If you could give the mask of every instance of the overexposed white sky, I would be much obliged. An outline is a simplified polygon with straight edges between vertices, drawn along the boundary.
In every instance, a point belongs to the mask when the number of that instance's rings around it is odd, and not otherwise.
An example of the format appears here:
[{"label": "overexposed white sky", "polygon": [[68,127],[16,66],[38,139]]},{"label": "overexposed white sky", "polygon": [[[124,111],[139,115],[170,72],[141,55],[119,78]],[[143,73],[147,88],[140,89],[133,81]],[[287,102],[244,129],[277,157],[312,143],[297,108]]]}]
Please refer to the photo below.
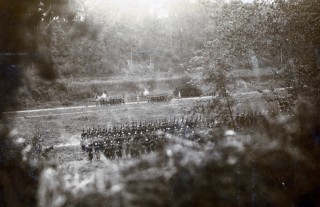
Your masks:
[{"label": "overexposed white sky", "polygon": [[[102,12],[106,12],[111,10],[116,12],[123,13],[138,15],[148,13],[155,16],[159,18],[164,18],[169,17],[168,6],[173,5],[178,1],[180,4],[185,2],[190,3],[195,3],[199,0],[85,0],[85,4],[89,9],[88,11],[92,12],[96,12],[98,11]],[[241,0],[247,3],[253,2],[253,0]],[[230,1],[226,0],[224,1]]]}]

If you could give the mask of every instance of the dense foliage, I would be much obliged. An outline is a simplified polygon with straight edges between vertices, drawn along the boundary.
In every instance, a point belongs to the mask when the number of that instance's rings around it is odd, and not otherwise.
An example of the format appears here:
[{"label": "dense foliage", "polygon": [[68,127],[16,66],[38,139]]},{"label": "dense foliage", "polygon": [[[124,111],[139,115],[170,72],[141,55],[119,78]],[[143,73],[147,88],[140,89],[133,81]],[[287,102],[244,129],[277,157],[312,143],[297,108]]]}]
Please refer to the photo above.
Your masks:
[{"label": "dense foliage", "polygon": [[[319,177],[319,113],[320,21],[320,2],[316,0],[276,0],[269,2],[256,0],[252,3],[245,3],[241,1],[201,1],[202,4],[180,1],[168,11],[168,17],[156,15],[152,13],[138,16],[120,15],[114,10],[103,10],[99,7],[91,7],[80,1],[46,1],[28,0],[22,1],[0,1],[0,31],[0,49],[1,53],[0,66],[0,116],[1,120],[0,125],[0,206],[35,206],[38,183],[38,172],[23,162],[8,136],[10,130],[2,111],[15,109],[19,100],[16,94],[23,81],[27,84],[33,79],[24,78],[24,72],[33,74],[35,67],[39,76],[48,80],[54,79],[57,73],[60,77],[81,76],[99,76],[115,74],[146,73],[151,71],[184,70],[190,66],[201,82],[209,85],[210,91],[218,97],[216,101],[197,109],[209,118],[222,111],[232,117],[233,101],[231,95],[234,79],[229,72],[236,68],[249,68],[254,72],[262,62],[267,63],[273,68],[297,104],[289,104],[293,109],[289,115],[265,114],[266,123],[258,129],[243,128],[234,136],[223,136],[224,128],[204,130],[201,134],[204,140],[200,144],[171,137],[171,143],[150,162],[150,157],[139,159],[122,169],[114,168],[116,178],[107,181],[103,192],[98,188],[80,198],[56,184],[60,198],[50,191],[38,200],[53,199],[70,206],[89,205],[136,206],[150,205],[163,206],[234,206],[238,205],[285,206],[318,206],[320,182]],[[42,177],[41,190],[50,188],[50,184],[45,182],[46,177]],[[37,88],[50,88],[50,83],[46,86],[39,80]],[[64,86],[58,84],[54,90],[64,90]],[[117,4],[110,3],[106,8],[111,8]],[[33,96],[42,98],[39,91]],[[72,6],[72,11],[66,5]],[[72,186],[76,189],[80,186]]]},{"label": "dense foliage", "polygon": [[[166,10],[166,14],[160,14],[161,11],[146,8],[141,11],[137,8],[138,12],[134,10],[135,6],[131,2],[124,0],[123,2],[109,1],[102,4],[96,3],[90,3],[83,1],[78,1],[76,5],[80,8],[79,13],[80,18],[75,22],[66,21],[60,18],[48,25],[43,25],[42,30],[44,34],[48,34],[44,41],[50,42],[50,54],[58,69],[58,73],[63,77],[109,76],[115,74],[140,74],[151,73],[155,71],[177,71],[181,70],[180,64],[191,58],[194,50],[202,47],[204,42],[209,37],[211,32],[206,23],[210,21],[209,16],[204,7],[197,4],[184,1],[180,1],[168,2],[163,6]],[[79,38],[74,38],[74,28],[79,26],[91,34],[90,36]],[[134,8],[121,7],[122,3],[130,5]]]},{"label": "dense foliage", "polygon": [[228,76],[229,71],[236,68],[248,68],[254,73],[259,66],[268,62],[268,65],[273,67],[276,75],[280,77],[282,86],[291,89],[288,91],[301,101],[311,102],[315,104],[320,101],[310,100],[319,96],[319,88],[317,82],[319,82],[319,28],[320,30],[319,22],[320,14],[318,1],[305,1],[301,0],[293,1],[276,0],[271,2],[261,1],[255,1],[252,3],[244,3],[240,1],[232,1],[229,3],[222,3],[218,1],[209,1],[205,3],[212,15],[213,22],[215,23],[216,37],[211,41],[207,41],[204,48],[198,51],[191,62],[191,66],[203,74],[202,78],[211,86],[211,90],[215,90],[224,96],[226,95],[226,89],[232,85],[232,77]]},{"label": "dense foliage", "polygon": [[[55,78],[52,62],[50,60],[50,56],[41,54],[39,44],[40,39],[39,34],[39,26],[41,22],[44,23],[49,21],[62,14],[71,14],[72,12],[61,11],[66,7],[66,1],[59,0],[53,5],[48,1],[28,0],[24,1],[10,1],[0,0],[0,7],[0,82],[0,144],[1,148],[0,153],[0,206],[37,206],[37,200],[36,196],[38,184],[38,177],[39,175],[38,168],[34,168],[23,162],[20,151],[8,137],[10,130],[10,122],[2,112],[9,110],[15,110],[19,102],[19,97],[16,97],[18,89],[22,86],[25,72],[29,65],[33,63],[36,69],[38,76],[47,80],[51,80]],[[42,18],[45,14],[44,10],[47,11],[46,18]]]}]

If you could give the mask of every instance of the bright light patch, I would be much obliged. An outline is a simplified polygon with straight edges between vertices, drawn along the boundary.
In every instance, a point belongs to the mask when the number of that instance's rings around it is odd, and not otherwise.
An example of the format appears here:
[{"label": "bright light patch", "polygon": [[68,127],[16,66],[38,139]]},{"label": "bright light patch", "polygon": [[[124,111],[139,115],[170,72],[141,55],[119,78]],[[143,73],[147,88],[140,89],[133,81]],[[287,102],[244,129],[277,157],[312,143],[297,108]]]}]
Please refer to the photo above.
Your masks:
[{"label": "bright light patch", "polygon": [[170,1],[171,0],[115,0],[83,0],[86,2],[84,3],[87,8],[89,12],[114,12],[119,14],[123,14],[134,15],[138,16],[146,14],[150,14],[156,17],[161,18],[165,18],[169,16],[166,7]]}]

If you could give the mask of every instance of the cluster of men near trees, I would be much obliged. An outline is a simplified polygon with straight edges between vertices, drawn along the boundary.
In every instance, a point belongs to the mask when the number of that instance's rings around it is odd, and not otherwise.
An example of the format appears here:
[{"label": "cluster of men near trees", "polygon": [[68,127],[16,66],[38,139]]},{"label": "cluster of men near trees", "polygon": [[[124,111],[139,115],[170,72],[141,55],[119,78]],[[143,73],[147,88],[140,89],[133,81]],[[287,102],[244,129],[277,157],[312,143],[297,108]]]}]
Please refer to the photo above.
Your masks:
[{"label": "cluster of men near trees", "polygon": [[108,99],[103,99],[99,100],[100,105],[104,106],[107,105],[117,105],[124,104],[125,102],[123,97],[111,97]]},{"label": "cluster of men near trees", "polygon": [[[102,93],[102,95],[100,96],[96,95],[95,99],[97,107],[99,105],[103,106],[110,105],[114,105],[125,104],[125,100],[124,95],[120,96],[107,97],[106,93]],[[156,95],[138,95],[137,94],[135,102],[140,103],[141,100],[142,102],[142,96],[148,103],[161,102],[166,102],[171,101],[172,97],[168,94],[160,94]],[[177,98],[179,101],[181,98],[181,94],[179,90]]]},{"label": "cluster of men near trees", "polygon": [[100,96],[96,95],[96,105],[100,104],[101,106],[106,105],[116,105],[123,104],[125,103],[124,98],[124,96],[107,97],[106,93],[104,93]]}]

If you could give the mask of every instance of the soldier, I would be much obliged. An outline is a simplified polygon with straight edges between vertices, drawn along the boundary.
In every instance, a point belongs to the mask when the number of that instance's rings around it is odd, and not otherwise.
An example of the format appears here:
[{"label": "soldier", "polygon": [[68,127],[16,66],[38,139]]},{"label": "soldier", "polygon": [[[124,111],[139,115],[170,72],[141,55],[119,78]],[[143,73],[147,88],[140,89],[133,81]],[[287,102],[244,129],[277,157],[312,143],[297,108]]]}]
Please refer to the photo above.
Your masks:
[{"label": "soldier", "polygon": [[256,111],[253,116],[253,125],[256,126],[257,126],[258,119],[258,115],[257,111]]},{"label": "soldier", "polygon": [[264,126],[265,122],[264,124],[265,120],[265,118],[263,114],[260,112],[259,113],[257,116],[257,122],[260,127],[263,126]]},{"label": "soldier", "polygon": [[105,140],[104,145],[104,155],[105,155],[107,159],[111,159],[111,150],[110,152],[111,145],[110,147],[111,141],[109,140]]},{"label": "soldier", "polygon": [[140,137],[136,136],[134,138],[130,140],[130,153],[131,157],[137,157],[140,155],[139,144],[138,146],[139,138]]},{"label": "soldier", "polygon": [[86,150],[88,153],[88,158],[90,162],[91,162],[93,158],[93,154],[92,150],[93,152],[92,145],[91,143],[86,146]]},{"label": "soldier", "polygon": [[81,138],[84,138],[86,135],[85,130],[84,132],[84,128],[81,134]]},{"label": "soldier", "polygon": [[115,159],[115,155],[117,146],[116,145],[115,140],[112,140],[110,144],[110,156],[111,154],[110,158],[112,159]]},{"label": "soldier", "polygon": [[249,114],[249,124],[251,128],[254,124],[254,116],[252,110]]},{"label": "soldier", "polygon": [[120,139],[116,140],[116,144],[115,153],[118,158],[122,158],[122,151],[123,147],[122,144],[122,140],[118,140]]},{"label": "soldier", "polygon": [[85,138],[81,138],[80,144],[82,151],[85,151]]},{"label": "soldier", "polygon": [[112,139],[109,143],[108,141],[108,144],[106,148],[105,149],[105,154],[107,158],[112,159],[114,158],[114,152],[113,148],[114,148],[113,144],[113,140]]},{"label": "soldier", "polygon": [[245,115],[243,112],[240,116],[240,127],[244,127],[245,125]]},{"label": "soldier", "polygon": [[240,118],[239,113],[237,113],[235,119],[236,127],[238,128],[240,124]]},{"label": "soldier", "polygon": [[120,103],[120,97],[117,97],[117,105],[121,104]]},{"label": "soldier", "polygon": [[36,163],[39,159],[40,161],[42,151],[42,147],[43,148],[41,143],[40,142],[39,137],[34,137],[33,141],[32,139],[32,145],[31,150],[33,157],[33,159]]},{"label": "soldier", "polygon": [[94,142],[93,145],[96,157],[97,160],[100,160],[100,155],[101,145],[100,140],[99,142],[98,140]]},{"label": "soldier", "polygon": [[114,105],[114,98],[112,97],[110,97],[109,103],[110,105]]},{"label": "soldier", "polygon": [[145,136],[144,136],[142,141],[142,145],[143,149],[142,152],[145,153],[150,153],[151,151],[149,145],[149,139]]},{"label": "soldier", "polygon": [[53,148],[55,147],[52,146],[48,147],[44,148],[44,149],[41,154],[44,159],[47,160],[48,160],[48,154],[52,149],[53,151]]},{"label": "soldier", "polygon": [[248,111],[245,115],[245,125],[246,127],[250,127],[250,114]]}]

